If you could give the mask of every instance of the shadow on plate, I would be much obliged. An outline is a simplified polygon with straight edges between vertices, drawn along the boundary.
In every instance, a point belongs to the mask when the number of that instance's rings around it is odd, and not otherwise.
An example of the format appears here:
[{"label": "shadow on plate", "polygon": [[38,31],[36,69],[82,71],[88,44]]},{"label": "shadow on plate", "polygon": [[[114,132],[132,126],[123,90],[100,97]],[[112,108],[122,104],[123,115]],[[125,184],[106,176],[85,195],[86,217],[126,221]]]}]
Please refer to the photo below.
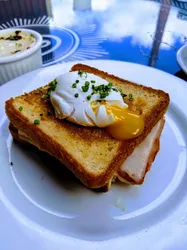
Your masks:
[{"label": "shadow on plate", "polygon": [[37,166],[43,170],[41,171],[45,173],[42,177],[41,175],[41,180],[45,180],[45,175],[50,177],[57,184],[69,190],[73,190],[80,187],[81,183],[75,176],[72,172],[71,172],[59,161],[55,158],[31,145],[24,145],[14,140],[14,144],[21,150],[30,158],[35,159],[36,161]]},{"label": "shadow on plate", "polygon": [[[87,189],[72,172],[65,167],[60,161],[48,154],[42,151],[41,151],[34,146],[26,144],[23,145],[23,144],[19,142],[14,140],[14,144],[22,151],[26,154],[28,158],[35,159],[37,166],[37,167],[41,168],[42,172],[44,172],[43,176],[41,176],[41,180],[45,182],[45,175],[50,177],[57,185],[63,187],[63,189],[66,189],[70,191],[74,191],[80,189],[85,188]],[[117,178],[113,184],[112,182],[112,186],[117,186],[120,188],[130,188],[131,185],[124,183],[120,182]],[[107,190],[107,186],[99,188],[96,189],[92,189],[92,191],[97,192],[106,192]]]}]

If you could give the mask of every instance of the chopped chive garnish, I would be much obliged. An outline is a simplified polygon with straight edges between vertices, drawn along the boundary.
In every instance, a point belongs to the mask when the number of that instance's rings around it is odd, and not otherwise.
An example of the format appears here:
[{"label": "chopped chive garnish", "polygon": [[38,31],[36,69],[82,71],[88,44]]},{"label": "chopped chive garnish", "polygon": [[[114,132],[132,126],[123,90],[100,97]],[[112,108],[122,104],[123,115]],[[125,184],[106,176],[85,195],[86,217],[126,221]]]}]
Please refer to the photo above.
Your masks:
[{"label": "chopped chive garnish", "polygon": [[82,90],[83,92],[87,92],[89,88],[89,86],[82,86]]},{"label": "chopped chive garnish", "polygon": [[46,94],[42,95],[42,99],[48,98],[48,96],[49,95]]},{"label": "chopped chive garnish", "polygon": [[87,98],[88,102],[91,98],[91,95],[88,95]]},{"label": "chopped chive garnish", "polygon": [[34,119],[34,124],[36,125],[40,124],[40,121],[36,119],[35,121]]},{"label": "chopped chive garnish", "polygon": [[87,88],[84,86],[82,86],[82,90],[83,92],[87,92]]},{"label": "chopped chive garnish", "polygon": [[87,73],[81,70],[80,71],[79,69],[78,74],[81,78],[83,75],[84,74],[85,74],[85,78],[87,78]]},{"label": "chopped chive garnish", "polygon": [[103,90],[103,86],[105,85],[99,85],[98,88],[98,90]]},{"label": "chopped chive garnish", "polygon": [[57,85],[57,80],[55,79],[49,83],[49,87],[47,91],[47,94],[42,95],[42,99],[46,99],[51,97],[50,96],[51,92],[55,90]]},{"label": "chopped chive garnish", "polygon": [[129,101],[133,101],[134,99],[133,95],[131,94],[129,94]]},{"label": "chopped chive garnish", "polygon": [[30,34],[29,40],[32,41],[33,41],[34,37],[35,38],[33,34]]},{"label": "chopped chive garnish", "polygon": [[[118,92],[118,89],[114,88],[113,89],[113,85],[110,81],[107,85],[103,84],[96,86],[93,84],[91,86],[92,90],[93,90],[91,94],[92,95],[87,96],[87,100],[90,100],[91,96],[95,94],[99,94],[99,97],[102,99],[106,98],[110,94],[112,90]],[[84,86],[82,86],[82,90],[83,92],[87,92],[89,90],[90,82],[93,83],[96,81],[94,80],[89,81],[91,82],[87,81],[86,81]]]},{"label": "chopped chive garnish", "polygon": [[89,80],[88,82],[87,80],[85,83],[85,86],[89,86],[90,84]]},{"label": "chopped chive garnish", "polygon": [[21,31],[20,30],[16,30],[15,33],[17,36]]},{"label": "chopped chive garnish", "polygon": [[43,116],[43,114],[40,114],[40,116]]},{"label": "chopped chive garnish", "polygon": [[18,42],[16,42],[16,46],[18,47],[22,47],[22,44]]},{"label": "chopped chive garnish", "polygon": [[[122,92],[122,89],[117,89],[119,90],[121,95],[123,98],[127,96],[127,95]],[[115,91],[114,88],[113,90]]]},{"label": "chopped chive garnish", "polygon": [[127,95],[123,93],[121,93],[122,98],[123,97],[126,97]]},{"label": "chopped chive garnish", "polygon": [[108,85],[106,85],[102,84],[98,86],[92,85],[93,92],[92,93],[92,94],[96,94],[96,93],[100,94],[100,98],[103,99],[109,95],[112,89],[113,90],[117,92],[118,92],[118,90],[114,88],[112,88],[113,84],[112,83],[108,83]]},{"label": "chopped chive garnish", "polygon": [[101,92],[100,95],[101,100],[102,99],[106,98],[109,94],[110,93]]},{"label": "chopped chive garnish", "polygon": [[32,34],[30,34],[29,40],[32,41],[33,41],[34,35]]},{"label": "chopped chive garnish", "polygon": [[74,81],[77,83],[79,83],[79,80]]},{"label": "chopped chive garnish", "polygon": [[57,80],[55,79],[49,83],[50,87],[48,90],[49,91],[54,91],[56,88],[57,84]]},{"label": "chopped chive garnish", "polygon": [[77,87],[76,83],[73,83],[72,86],[72,88],[76,88]]},{"label": "chopped chive garnish", "polygon": [[81,70],[80,71],[79,69],[78,74],[81,78],[84,72]]},{"label": "chopped chive garnish", "polygon": [[74,95],[76,99],[77,97],[78,99],[79,94],[77,93]]},{"label": "chopped chive garnish", "polygon": [[18,109],[20,110],[18,111],[22,111],[23,109],[23,107],[21,105]]},{"label": "chopped chive garnish", "polygon": [[11,167],[13,164],[13,162],[10,162]]}]

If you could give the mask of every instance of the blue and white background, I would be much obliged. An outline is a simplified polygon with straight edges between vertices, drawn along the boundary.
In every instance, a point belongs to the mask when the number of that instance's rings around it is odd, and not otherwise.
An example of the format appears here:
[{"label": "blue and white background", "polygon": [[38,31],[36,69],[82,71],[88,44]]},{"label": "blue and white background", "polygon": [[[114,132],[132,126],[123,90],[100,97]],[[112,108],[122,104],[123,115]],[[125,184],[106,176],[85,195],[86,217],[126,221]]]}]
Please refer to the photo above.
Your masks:
[{"label": "blue and white background", "polygon": [[[161,1],[151,1],[133,0],[129,1],[115,0],[92,0],[92,8],[85,11],[78,11],[73,9],[73,0],[44,0],[32,1],[32,3],[37,2],[35,7],[31,8],[31,1],[29,6],[25,5],[29,0],[22,3],[21,7],[16,4],[17,0],[15,0],[13,6],[17,11],[15,15],[2,16],[1,12],[6,11],[6,3],[1,7],[2,2],[0,2],[0,14],[3,18],[0,19],[1,23],[0,28],[2,29],[10,27],[25,27],[33,29],[41,33],[44,41],[42,47],[43,62],[44,66],[68,61],[92,59],[108,59],[126,61],[152,66],[170,73],[175,74],[179,69],[176,60],[176,51],[186,42],[187,36],[187,25],[186,21],[187,13],[187,4],[182,2],[165,0]],[[36,5],[39,11],[36,14]],[[23,10],[18,12],[18,8]]]}]

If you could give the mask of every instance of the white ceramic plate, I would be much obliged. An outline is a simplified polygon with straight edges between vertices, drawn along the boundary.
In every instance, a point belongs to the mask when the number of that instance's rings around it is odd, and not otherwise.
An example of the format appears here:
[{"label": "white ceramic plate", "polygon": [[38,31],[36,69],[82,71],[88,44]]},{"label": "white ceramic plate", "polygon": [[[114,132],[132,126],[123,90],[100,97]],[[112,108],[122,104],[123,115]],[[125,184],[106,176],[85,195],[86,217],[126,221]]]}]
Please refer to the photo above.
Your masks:
[{"label": "white ceramic plate", "polygon": [[[51,161],[50,157],[37,151],[26,148],[12,141],[8,131],[8,122],[5,116],[2,120],[0,127],[0,164],[1,168],[0,181],[0,198],[2,202],[0,206],[1,219],[0,228],[0,234],[1,250],[22,249],[32,250],[53,249],[79,249],[83,250],[96,249],[117,249],[144,250],[148,249],[159,250],[186,249],[187,243],[187,177],[186,168],[187,164],[186,153],[187,135],[186,131],[187,121],[186,107],[187,103],[187,83],[164,72],[140,65],[116,61],[86,61],[83,63],[91,65],[132,81],[164,90],[170,93],[171,103],[166,116],[166,123],[161,139],[161,149],[150,171],[147,175],[144,184],[140,186],[131,186],[120,184],[114,184],[108,193],[96,193],[89,190],[79,183],[72,175],[67,173],[58,163]],[[0,88],[0,102],[4,102],[5,98],[30,90],[45,84],[59,74],[68,71],[74,63],[69,63],[50,67],[30,73],[12,81],[6,85]],[[0,114],[3,114],[2,104]],[[10,160],[14,165],[10,166]],[[27,81],[28,85],[24,86]]]}]

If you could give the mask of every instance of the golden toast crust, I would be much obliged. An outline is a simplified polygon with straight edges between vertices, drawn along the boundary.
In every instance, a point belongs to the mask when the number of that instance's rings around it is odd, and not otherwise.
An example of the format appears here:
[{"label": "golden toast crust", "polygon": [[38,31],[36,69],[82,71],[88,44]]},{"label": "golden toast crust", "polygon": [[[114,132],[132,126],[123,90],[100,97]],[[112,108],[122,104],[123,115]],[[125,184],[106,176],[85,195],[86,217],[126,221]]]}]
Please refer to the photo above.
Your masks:
[{"label": "golden toast crust", "polygon": [[[72,67],[72,71],[81,70],[95,74],[109,81],[114,82],[115,85],[129,89],[132,91],[137,90],[142,93],[146,93],[145,100],[150,93],[152,99],[157,98],[158,102],[148,108],[144,115],[145,125],[143,133],[138,137],[134,139],[125,141],[119,141],[112,138],[102,129],[94,128],[82,127],[64,120],[56,119],[51,104],[41,99],[41,96],[46,93],[46,86],[25,94],[18,97],[9,99],[6,103],[5,107],[6,113],[11,123],[19,130],[27,134],[30,139],[35,146],[55,157],[68,167],[81,181],[85,185],[90,188],[99,188],[108,184],[114,174],[125,160],[133,151],[136,146],[141,143],[155,125],[163,116],[166,111],[169,104],[169,95],[161,90],[157,90],[130,82],[96,69],[87,65],[77,64]],[[98,167],[100,163],[99,160],[94,162],[94,170],[88,170],[88,166],[89,162],[81,162],[75,157],[73,149],[72,153],[68,145],[64,142],[56,138],[56,134],[67,134],[67,138],[69,138],[80,146],[86,144],[88,149],[95,145],[97,147],[106,148],[106,144],[113,144],[113,149],[112,158],[108,161],[109,153],[105,159],[103,156],[103,165],[106,159],[106,165],[104,168]],[[25,106],[28,110],[20,112],[18,109],[19,105]],[[33,122],[34,119],[41,119],[40,125],[35,125]],[[51,115],[40,117],[40,113],[47,113],[50,109]],[[51,128],[56,129],[57,133],[51,134]],[[88,154],[92,154],[92,152],[87,152]],[[73,143],[70,147],[74,147]],[[100,158],[96,154],[95,157]]]}]

